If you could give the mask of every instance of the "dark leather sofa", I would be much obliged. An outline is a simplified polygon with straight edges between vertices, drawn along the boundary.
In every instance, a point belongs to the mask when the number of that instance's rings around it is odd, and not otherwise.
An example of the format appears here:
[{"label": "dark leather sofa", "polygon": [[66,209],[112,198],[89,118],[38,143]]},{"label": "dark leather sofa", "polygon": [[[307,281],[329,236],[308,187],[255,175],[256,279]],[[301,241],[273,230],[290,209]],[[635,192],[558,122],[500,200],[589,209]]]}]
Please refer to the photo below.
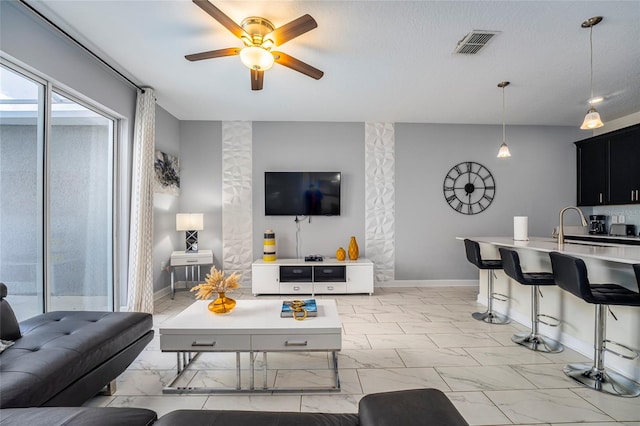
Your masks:
[{"label": "dark leather sofa", "polygon": [[37,426],[54,426],[58,425],[73,426],[149,426],[233,426],[249,425],[256,426],[455,426],[468,426],[468,424],[445,395],[441,391],[433,389],[417,389],[366,395],[360,400],[358,414],[301,413],[283,412],[205,410],[177,410],[169,413],[157,420],[154,411],[135,408],[65,408],[57,407],[2,410],[0,424],[4,426],[22,425]]},{"label": "dark leather sofa", "polygon": [[5,299],[8,290],[5,284],[0,283],[0,339],[15,342],[0,354],[0,408],[51,406],[79,406],[99,392],[125,370],[151,340],[154,333],[152,329],[152,315],[144,313],[120,312],[59,311],[42,314],[18,323],[9,303]]}]

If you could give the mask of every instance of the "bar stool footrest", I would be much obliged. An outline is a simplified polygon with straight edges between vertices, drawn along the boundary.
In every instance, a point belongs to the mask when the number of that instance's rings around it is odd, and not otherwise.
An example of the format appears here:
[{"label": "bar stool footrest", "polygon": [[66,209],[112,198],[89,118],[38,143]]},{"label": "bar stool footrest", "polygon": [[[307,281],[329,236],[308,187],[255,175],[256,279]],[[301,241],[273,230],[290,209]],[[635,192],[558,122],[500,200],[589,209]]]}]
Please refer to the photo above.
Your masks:
[{"label": "bar stool footrest", "polygon": [[[552,316],[544,314],[538,314],[536,317],[538,322],[546,325],[552,327],[556,327],[560,325],[561,324],[561,320]],[[556,322],[554,323],[548,322],[540,319],[541,318],[547,318],[552,320]]]},{"label": "bar stool footrest", "polygon": [[[624,359],[630,360],[634,360],[640,358],[640,353],[634,349],[619,343],[611,340],[606,339],[603,341],[604,349],[605,351]],[[633,356],[623,354],[612,350],[607,347],[607,344],[611,344],[617,346],[626,350],[633,354]]]},{"label": "bar stool footrest", "polygon": [[562,352],[564,348],[562,344],[552,339],[531,333],[517,333],[512,336],[511,340],[516,343],[526,347],[531,350],[546,353],[557,353]]},{"label": "bar stool footrest", "polygon": [[492,293],[491,294],[491,298],[498,301],[505,302],[509,300],[509,296],[500,293],[494,292]]},{"label": "bar stool footrest", "polygon": [[575,381],[594,390],[618,396],[627,397],[636,397],[640,395],[640,384],[633,381],[615,372],[600,370],[591,365],[585,364],[568,364],[563,369],[564,373]]}]

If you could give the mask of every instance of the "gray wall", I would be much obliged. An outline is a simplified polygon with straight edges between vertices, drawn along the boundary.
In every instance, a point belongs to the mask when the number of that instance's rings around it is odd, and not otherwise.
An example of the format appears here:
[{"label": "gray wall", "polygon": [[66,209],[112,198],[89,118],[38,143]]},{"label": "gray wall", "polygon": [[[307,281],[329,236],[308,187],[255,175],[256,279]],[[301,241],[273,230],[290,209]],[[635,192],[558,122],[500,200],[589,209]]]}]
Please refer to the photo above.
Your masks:
[{"label": "gray wall", "polygon": [[[169,263],[171,252],[180,249],[184,239],[175,230],[175,216],[179,211],[179,197],[170,194],[154,193],[153,260],[154,292],[170,286],[170,275],[166,267]],[[156,106],[155,149],[179,157],[180,153],[180,121],[161,107]]]},{"label": "gray wall", "polygon": [[[505,161],[495,158],[501,139],[501,126],[425,124],[398,123],[395,127],[396,161],[396,215],[395,220],[396,280],[413,280],[477,279],[477,270],[467,263],[458,236],[513,235],[513,215],[529,215],[530,235],[548,236],[557,221],[557,213],[563,206],[575,204],[575,149],[573,142],[585,137],[577,128],[567,127],[508,126],[507,139],[513,156]],[[333,256],[338,246],[346,246],[350,235],[357,236],[364,253],[365,184],[364,179],[364,123],[254,122],[252,126],[253,148],[253,258],[260,259],[262,251],[262,234],[268,227],[276,231],[278,256],[282,258],[295,257],[295,240],[296,226],[292,217],[264,217],[264,171],[321,170],[337,170],[343,172],[342,213],[341,217],[316,217],[301,223],[301,255],[310,254]],[[213,248],[218,267],[221,256],[221,122],[181,122],[181,162],[183,191],[179,201],[182,212],[205,212],[205,229],[200,236],[201,248]],[[495,201],[484,213],[471,216],[459,214],[446,205],[442,191],[444,176],[453,165],[463,161],[477,161],[490,169],[498,183]]]},{"label": "gray wall", "polygon": [[[513,156],[507,159],[495,158],[502,136],[501,126],[425,124],[396,124],[396,280],[477,279],[477,270],[466,261],[461,241],[455,240],[457,236],[513,235],[513,216],[529,216],[529,234],[535,236],[549,236],[557,221],[558,209],[576,202],[575,141],[583,137],[577,128],[561,127],[507,126],[507,141]],[[475,161],[482,164],[491,171],[496,181],[496,196],[488,209],[478,215],[463,215],[450,208],[443,198],[443,183],[445,175],[453,165],[465,161]]]},{"label": "gray wall", "polygon": [[[222,165],[221,157],[222,149],[222,123],[218,121],[213,122],[205,121],[181,121],[180,126],[180,134],[181,192],[179,203],[179,213],[204,213],[204,230],[198,232],[199,249],[212,249],[214,256],[214,264],[221,269],[222,255]],[[179,244],[173,249],[184,250],[184,233],[175,231],[175,220],[169,231],[174,234],[179,234]]]},{"label": "gray wall", "polygon": [[273,229],[276,234],[278,258],[296,258],[296,226],[293,216],[264,216],[264,171],[340,171],[342,180],[341,191],[341,215],[332,217],[318,216],[300,223],[300,255],[317,254],[334,257],[336,249],[341,246],[347,247],[350,235],[354,235],[360,243],[361,256],[365,256],[364,249],[364,208],[365,204],[364,155],[364,123],[284,122],[253,122],[253,259],[261,258],[263,250],[263,234],[266,229]]}]

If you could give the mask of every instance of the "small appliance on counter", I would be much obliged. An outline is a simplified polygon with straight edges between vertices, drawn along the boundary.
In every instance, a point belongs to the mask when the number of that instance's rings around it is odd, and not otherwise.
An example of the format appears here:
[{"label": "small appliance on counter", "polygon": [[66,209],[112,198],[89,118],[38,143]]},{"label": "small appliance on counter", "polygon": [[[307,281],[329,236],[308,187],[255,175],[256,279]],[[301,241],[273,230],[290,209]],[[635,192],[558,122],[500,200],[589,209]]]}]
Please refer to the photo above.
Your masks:
[{"label": "small appliance on counter", "polygon": [[612,224],[610,228],[610,236],[616,236],[633,237],[636,235],[635,230],[635,225],[631,224]]},{"label": "small appliance on counter", "polygon": [[607,234],[606,224],[606,220],[607,216],[605,215],[590,215],[589,218],[590,219],[589,224],[589,234]]}]

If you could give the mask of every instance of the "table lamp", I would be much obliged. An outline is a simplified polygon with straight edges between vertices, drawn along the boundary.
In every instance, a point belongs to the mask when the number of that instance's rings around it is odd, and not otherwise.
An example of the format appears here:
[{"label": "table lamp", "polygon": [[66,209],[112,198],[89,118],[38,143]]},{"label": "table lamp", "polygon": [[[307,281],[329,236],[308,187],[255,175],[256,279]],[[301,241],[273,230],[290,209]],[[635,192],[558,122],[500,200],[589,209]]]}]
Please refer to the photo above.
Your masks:
[{"label": "table lamp", "polygon": [[186,237],[186,248],[185,252],[190,253],[197,253],[198,251],[197,230],[203,230],[203,214],[199,213],[183,213],[179,214],[176,214],[176,231],[185,231]]}]

